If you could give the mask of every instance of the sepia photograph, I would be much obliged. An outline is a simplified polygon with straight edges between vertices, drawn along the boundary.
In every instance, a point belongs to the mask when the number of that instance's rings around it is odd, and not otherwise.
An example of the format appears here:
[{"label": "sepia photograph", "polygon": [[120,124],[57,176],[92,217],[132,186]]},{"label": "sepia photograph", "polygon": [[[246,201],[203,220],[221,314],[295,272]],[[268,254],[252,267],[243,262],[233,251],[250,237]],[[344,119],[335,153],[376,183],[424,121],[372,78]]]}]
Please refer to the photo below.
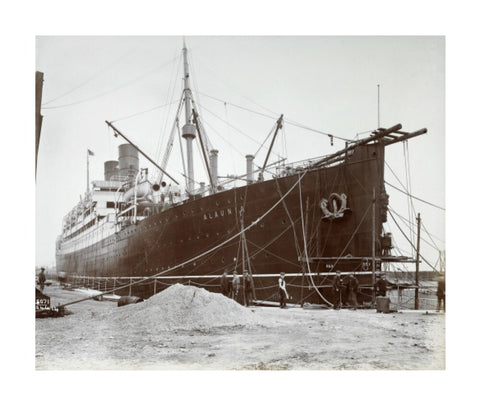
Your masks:
[{"label": "sepia photograph", "polygon": [[37,35],[35,39],[35,153],[35,370],[233,370],[237,371],[446,370],[445,115],[445,36],[196,35],[174,36],[87,36]]},{"label": "sepia photograph", "polygon": [[[49,405],[165,403],[172,404],[274,404],[335,403],[442,404],[474,402],[478,359],[476,300],[477,273],[474,259],[478,229],[476,173],[479,66],[477,13],[465,0],[450,4],[412,1],[264,2],[179,1],[47,1],[4,4],[2,16],[3,199],[3,266],[2,393],[4,403],[45,403]],[[35,313],[29,294],[35,286]]]}]

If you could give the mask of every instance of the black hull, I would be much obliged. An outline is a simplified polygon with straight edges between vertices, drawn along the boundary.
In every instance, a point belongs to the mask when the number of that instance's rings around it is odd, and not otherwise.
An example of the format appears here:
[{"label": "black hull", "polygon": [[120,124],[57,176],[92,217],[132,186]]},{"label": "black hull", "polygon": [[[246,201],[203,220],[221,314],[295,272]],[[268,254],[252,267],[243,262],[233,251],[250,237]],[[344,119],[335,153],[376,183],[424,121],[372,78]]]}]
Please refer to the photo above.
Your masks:
[{"label": "black hull", "polygon": [[[310,168],[290,175],[229,190],[198,199],[193,199],[164,211],[152,215],[139,223],[129,225],[112,236],[84,249],[67,254],[62,252],[61,243],[57,245],[57,271],[66,272],[71,282],[84,282],[100,290],[116,288],[117,294],[132,294],[146,297],[177,282],[199,286],[215,292],[220,292],[220,277],[226,268],[231,276],[234,267],[240,275],[247,261],[242,262],[241,235],[225,242],[242,231],[241,219],[243,214],[245,228],[274,207],[264,218],[244,232],[254,281],[256,299],[271,301],[276,300],[279,272],[285,272],[292,303],[308,302],[322,304],[333,299],[330,292],[331,271],[355,272],[364,290],[359,296],[359,301],[371,301],[372,274],[361,258],[372,258],[372,245],[376,256],[382,255],[379,239],[386,216],[386,202],[378,197],[384,195],[383,171],[384,167],[384,147],[381,142],[358,147],[343,161],[332,167]],[[338,212],[340,202],[329,198],[334,194],[346,196],[347,208],[335,219],[325,218],[325,212],[322,208],[322,199],[331,199],[326,208],[333,212],[335,203]],[[310,260],[307,267],[306,258],[333,258],[329,260]],[[374,211],[372,205],[374,192],[377,197]],[[130,281],[138,281],[135,285],[127,287]],[[359,259],[344,260],[345,256]],[[308,251],[305,257],[305,243]]]}]

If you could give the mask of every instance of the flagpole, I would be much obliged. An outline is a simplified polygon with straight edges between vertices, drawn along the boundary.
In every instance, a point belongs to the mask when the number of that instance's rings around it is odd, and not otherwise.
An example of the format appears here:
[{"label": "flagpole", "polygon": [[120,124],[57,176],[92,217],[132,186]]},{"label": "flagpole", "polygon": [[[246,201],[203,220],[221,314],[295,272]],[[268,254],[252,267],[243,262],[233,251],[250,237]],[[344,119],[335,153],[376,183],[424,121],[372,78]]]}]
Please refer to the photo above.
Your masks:
[{"label": "flagpole", "polygon": [[89,160],[90,150],[87,149],[87,194],[89,191]]}]

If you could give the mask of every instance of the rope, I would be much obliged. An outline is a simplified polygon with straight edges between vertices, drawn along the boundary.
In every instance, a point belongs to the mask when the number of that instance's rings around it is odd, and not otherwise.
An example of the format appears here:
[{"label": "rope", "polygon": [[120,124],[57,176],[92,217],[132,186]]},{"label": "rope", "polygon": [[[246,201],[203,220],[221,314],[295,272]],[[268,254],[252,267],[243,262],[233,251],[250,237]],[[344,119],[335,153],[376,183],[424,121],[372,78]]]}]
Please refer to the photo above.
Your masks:
[{"label": "rope", "polygon": [[114,88],[97,94],[87,98],[70,103],[66,104],[48,107],[43,107],[43,109],[56,109],[75,105],[79,104],[99,98],[114,92],[118,90],[128,86],[161,69],[169,64],[179,57],[177,56],[172,60],[160,66],[150,70],[143,74],[128,82],[118,86]]},{"label": "rope", "polygon": [[124,120],[129,119],[142,114],[162,108],[166,107],[178,102],[180,100],[176,100],[165,104],[153,107],[149,109],[145,110],[126,116],[112,120],[111,123],[113,123]]},{"label": "rope", "polygon": [[[430,235],[424,226],[422,226],[427,233],[434,244],[433,245],[426,240],[425,238],[421,237],[419,238],[423,241],[428,245],[435,249],[440,250],[436,244],[435,244]],[[406,226],[413,225],[412,223],[411,223],[405,218],[394,210],[390,208],[390,210],[398,216]],[[423,220],[422,223],[423,225]]]},{"label": "rope", "polygon": [[299,180],[299,192],[300,204],[301,220],[303,237],[304,245],[304,252],[310,279],[311,282],[318,295],[328,304],[333,307],[333,304],[328,301],[320,292],[313,281],[310,268],[308,257],[307,245],[305,231],[304,222],[303,211],[302,194],[301,183]]},{"label": "rope", "polygon": [[62,94],[42,104],[42,107],[46,106],[52,102],[57,100],[65,96],[82,87],[91,81],[98,76],[107,71],[113,66],[115,65],[122,59],[132,52],[132,50],[130,50],[105,67],[99,71],[98,71],[91,76],[86,80]]},{"label": "rope", "polygon": [[411,194],[410,194],[406,191],[402,190],[386,181],[383,181],[387,184],[393,188],[405,194],[410,197],[429,205],[442,210],[445,211],[446,211],[446,209],[442,207],[429,202],[422,199]]},{"label": "rope", "polygon": [[[201,94],[216,101],[220,102],[223,104],[228,104],[234,107],[265,117],[272,119],[277,119],[278,115],[276,116],[266,114],[243,107],[233,103],[228,102],[206,94],[201,92],[198,94]],[[307,130],[327,136],[333,138],[339,139],[344,141],[351,142],[351,139],[344,138],[337,136],[324,132],[311,128],[296,122],[284,119],[284,122],[303,129]]]},{"label": "rope", "polygon": [[[399,225],[392,214],[392,212],[389,208],[388,210],[390,213],[393,220],[402,234],[406,239],[412,247],[415,251],[416,249],[416,248],[409,238],[408,238],[400,227]],[[424,261],[427,265],[431,267],[434,271],[438,272],[438,270],[433,267],[419,252],[419,255]]]}]

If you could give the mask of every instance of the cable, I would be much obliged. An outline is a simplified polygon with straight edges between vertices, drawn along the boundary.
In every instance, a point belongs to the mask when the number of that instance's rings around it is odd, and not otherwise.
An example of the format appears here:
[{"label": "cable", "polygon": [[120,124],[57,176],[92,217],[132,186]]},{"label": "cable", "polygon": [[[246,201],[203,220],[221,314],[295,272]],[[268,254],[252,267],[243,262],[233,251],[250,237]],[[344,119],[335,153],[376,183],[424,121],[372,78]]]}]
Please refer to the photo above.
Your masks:
[{"label": "cable", "polygon": [[91,76],[85,81],[56,97],[44,103],[42,103],[42,107],[65,96],[82,87],[86,84],[88,83],[98,76],[105,72],[111,67],[115,65],[118,61],[124,58],[124,57],[132,52],[132,50],[130,50],[118,58],[113,62]]},{"label": "cable", "polygon": [[310,279],[311,282],[318,295],[324,300],[324,302],[333,307],[333,304],[326,299],[320,292],[314,282],[311,273],[308,256],[306,237],[305,233],[305,229],[303,213],[303,209],[302,194],[301,183],[299,180],[299,190],[300,206],[301,218],[302,230],[304,245],[304,249],[305,261],[306,261]]},{"label": "cable", "polygon": [[136,116],[162,108],[169,106],[180,101],[178,98],[177,100],[161,105],[153,107],[149,109],[145,110],[126,116],[110,121],[112,123],[113,123],[135,117]]},{"label": "cable", "polygon": [[[405,234],[395,219],[393,215],[391,215],[392,218],[395,223],[400,231],[412,247],[415,251],[416,249],[416,248],[410,240]],[[438,270],[433,267],[419,252],[419,255],[429,267],[430,267],[436,272],[438,272]],[[387,210],[391,213],[392,213],[390,209]]]},{"label": "cable", "polygon": [[92,96],[78,101],[66,104],[48,107],[44,107],[43,109],[56,109],[76,105],[99,98],[114,92],[118,90],[128,86],[161,69],[169,64],[178,58],[178,56],[172,60],[162,65],[150,70],[139,76],[127,82],[112,89],[110,89]]},{"label": "cable", "polygon": [[410,197],[427,204],[439,209],[446,211],[446,209],[442,207],[429,202],[422,199],[418,197],[414,196],[406,191],[404,191],[400,189],[386,181],[384,182],[393,188],[405,194]]}]

